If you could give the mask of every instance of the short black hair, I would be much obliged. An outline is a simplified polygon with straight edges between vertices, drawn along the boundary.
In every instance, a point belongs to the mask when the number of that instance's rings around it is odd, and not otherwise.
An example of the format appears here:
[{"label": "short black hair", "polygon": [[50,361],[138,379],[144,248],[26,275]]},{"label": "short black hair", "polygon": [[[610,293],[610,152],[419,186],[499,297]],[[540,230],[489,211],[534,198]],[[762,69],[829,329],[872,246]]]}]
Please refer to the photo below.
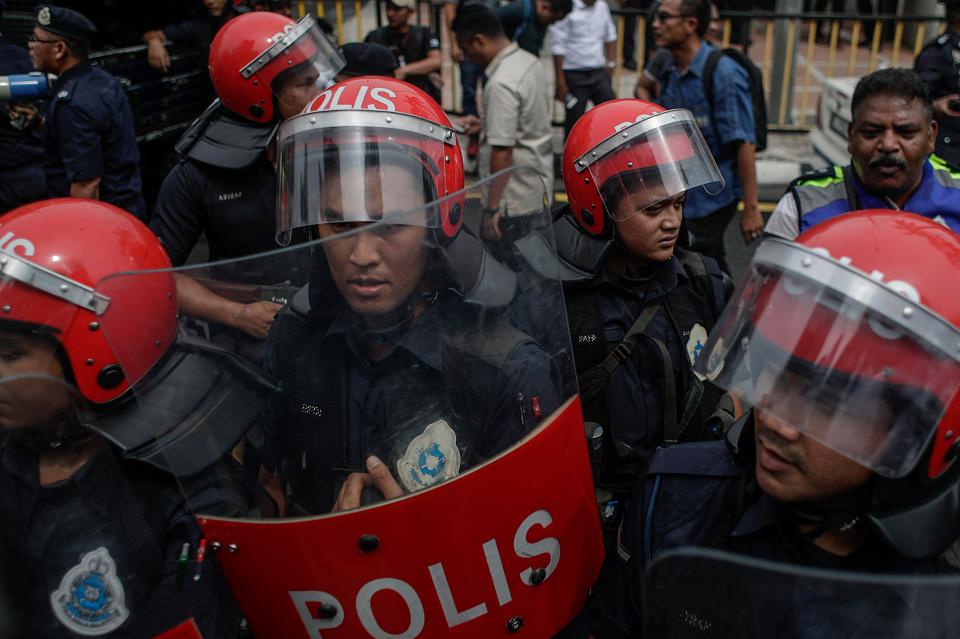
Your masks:
[{"label": "short black hair", "polygon": [[917,73],[910,69],[904,68],[889,68],[876,71],[861,78],[854,91],[851,104],[851,114],[852,120],[856,120],[858,110],[863,101],[871,97],[879,95],[901,98],[910,102],[918,99],[923,103],[925,117],[928,121],[932,120],[933,111],[932,102],[927,85]]},{"label": "short black hair", "polygon": [[90,44],[85,41],[67,38],[63,38],[63,40],[73,56],[82,61],[88,59],[90,51]]},{"label": "short black hair", "polygon": [[960,0],[947,0],[945,3],[945,14],[944,19],[949,24],[960,22]]},{"label": "short black hair", "polygon": [[548,0],[552,11],[555,17],[564,16],[568,15],[572,10],[572,0]]},{"label": "short black hair", "polygon": [[711,18],[711,2],[708,0],[681,0],[680,7],[681,15],[695,17],[698,21],[697,34],[700,38],[704,37],[708,29]]},{"label": "short black hair", "polygon": [[452,24],[452,29],[458,38],[470,38],[476,35],[481,35],[490,39],[505,37],[505,32],[496,14],[485,5],[474,4],[472,5],[461,5]]}]

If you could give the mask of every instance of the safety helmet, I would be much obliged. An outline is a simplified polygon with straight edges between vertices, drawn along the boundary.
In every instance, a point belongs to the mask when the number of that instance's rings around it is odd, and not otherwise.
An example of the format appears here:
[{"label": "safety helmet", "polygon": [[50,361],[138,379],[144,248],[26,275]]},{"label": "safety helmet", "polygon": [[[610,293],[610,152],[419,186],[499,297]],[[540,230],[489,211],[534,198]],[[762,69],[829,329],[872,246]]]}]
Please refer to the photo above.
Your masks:
[{"label": "safety helmet", "polygon": [[[394,217],[395,223],[423,225],[431,229],[437,246],[445,246],[457,236],[463,221],[464,170],[458,139],[443,109],[425,92],[401,80],[382,77],[360,77],[345,80],[321,92],[301,114],[283,123],[278,138],[278,242],[286,244],[293,229],[334,222],[378,221],[365,216],[367,210],[377,210]],[[388,192],[389,179],[382,173],[397,165],[413,171],[420,202],[398,201],[395,193]],[[335,188],[350,195],[352,214],[331,220],[323,201],[325,190]],[[370,176],[374,170],[381,172],[379,180]]]},{"label": "safety helmet", "polygon": [[[92,404],[104,404],[120,397],[156,364],[174,340],[177,322],[176,284],[168,271],[138,278],[104,279],[117,272],[171,268],[169,260],[157,237],[138,219],[111,204],[92,200],[65,198],[37,202],[19,208],[0,217],[0,328],[41,332],[58,341],[79,394]],[[102,326],[107,320],[113,326],[108,339]]]},{"label": "safety helmet", "polygon": [[617,99],[600,104],[583,115],[570,131],[563,152],[562,173],[571,213],[583,231],[598,237],[611,237],[613,227],[604,214],[614,221],[619,221],[659,201],[699,186],[714,194],[723,188],[723,179],[692,114],[684,109],[667,110],[657,104],[635,99]]},{"label": "safety helmet", "polygon": [[209,70],[214,89],[224,106],[245,119],[259,123],[269,123],[278,115],[275,111],[274,95],[279,89],[278,83],[290,74],[300,71],[315,72],[316,78],[312,80],[322,88],[343,64],[342,58],[316,24],[314,18],[308,14],[297,23],[285,16],[270,12],[249,12],[231,19],[218,31],[210,47]]},{"label": "safety helmet", "polygon": [[[870,518],[887,539],[906,556],[924,556],[943,540],[930,540],[945,531],[943,518],[948,504],[956,504],[960,466],[954,463],[960,446],[960,300],[950,284],[960,276],[960,237],[942,225],[918,215],[886,210],[869,210],[841,216],[812,227],[793,242],[770,238],[759,247],[737,297],[722,316],[696,366],[697,372],[786,424],[876,473],[878,486],[897,486],[874,495]],[[926,532],[922,517],[931,515],[936,532]],[[951,515],[956,521],[960,514],[955,506]]]}]

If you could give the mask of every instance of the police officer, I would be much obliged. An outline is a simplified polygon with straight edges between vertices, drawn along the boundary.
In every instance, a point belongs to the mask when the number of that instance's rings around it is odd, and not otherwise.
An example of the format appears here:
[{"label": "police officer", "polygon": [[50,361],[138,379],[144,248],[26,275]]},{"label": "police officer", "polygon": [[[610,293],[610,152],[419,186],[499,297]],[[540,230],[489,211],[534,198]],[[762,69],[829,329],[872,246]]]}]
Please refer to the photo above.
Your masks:
[{"label": "police officer", "polygon": [[[289,513],[318,513],[355,508],[368,501],[428,487],[508,448],[558,407],[560,383],[551,359],[534,339],[504,321],[518,285],[515,272],[494,261],[473,233],[463,227],[463,167],[458,141],[444,112],[427,94],[400,80],[378,77],[348,79],[324,91],[302,114],[285,123],[280,134],[282,231],[301,225],[315,228],[321,240],[311,281],[278,316],[268,340],[267,362],[286,390],[275,432],[268,434],[267,466],[284,484]],[[368,485],[375,494],[363,496]]]},{"label": "police officer", "polygon": [[[102,202],[56,199],[29,204],[4,216],[1,231],[9,238],[0,249],[0,505],[0,559],[16,636],[48,638],[69,636],[152,637],[194,616],[205,637],[236,637],[240,616],[213,559],[196,564],[201,535],[192,517],[194,502],[227,516],[244,516],[250,509],[241,485],[233,481],[235,465],[226,454],[276,387],[242,367],[224,365],[207,343],[177,337],[177,304],[170,270],[94,287],[112,272],[169,269],[169,261],[156,238],[144,224],[117,208]],[[196,432],[200,418],[218,426],[215,432]]]},{"label": "police officer", "polygon": [[[194,124],[177,145],[182,158],[162,184],[149,226],[160,238],[175,266],[183,265],[202,236],[207,238],[210,261],[240,257],[279,248],[275,238],[276,175],[273,142],[279,121],[300,112],[343,63],[309,15],[297,23],[287,17],[267,12],[252,12],[235,17],[218,32],[210,51],[210,75],[219,99]],[[177,284],[184,313],[213,322],[233,333],[263,339],[282,300],[271,297],[228,299],[181,275]],[[272,275],[254,273],[257,282],[306,281],[305,276],[289,270],[278,261]],[[287,40],[270,44],[277,33],[288,33]],[[230,280],[240,281],[234,273]]]},{"label": "police officer", "polygon": [[936,147],[936,154],[956,166],[960,166],[960,2],[949,0],[945,2],[945,31],[938,37],[925,44],[914,63],[914,69],[927,84],[933,103],[933,114],[939,125]]},{"label": "police officer", "polygon": [[[35,104],[8,102],[0,102],[0,214],[24,204],[44,198],[47,194],[42,164],[43,150],[40,130],[42,122]],[[10,42],[0,34],[0,76],[29,73],[34,70],[27,51]],[[5,2],[0,1],[0,25],[2,21]]]},{"label": "police officer", "polygon": [[[593,602],[595,637],[634,637],[639,630],[640,580],[643,569],[669,549],[694,546],[724,550],[753,558],[849,573],[954,573],[944,554],[960,533],[956,423],[960,365],[956,348],[960,334],[960,301],[945,284],[959,276],[960,237],[936,222],[908,213],[877,210],[841,216],[812,228],[793,242],[774,238],[759,246],[736,301],[730,305],[696,365],[697,374],[738,395],[750,407],[721,441],[684,444],[659,449],[622,522],[617,552],[609,553]],[[791,592],[821,607],[819,615],[794,602],[797,627],[772,629],[780,611],[760,609],[754,621],[763,628],[754,636],[878,636],[927,636],[950,636],[934,632],[902,635],[885,626],[893,617],[865,614],[862,592],[849,607]],[[692,603],[702,575],[694,563],[671,595],[694,623],[710,623]],[[752,609],[745,591],[742,610]]]},{"label": "police officer", "polygon": [[602,490],[602,515],[615,528],[624,501],[658,444],[720,437],[724,425],[707,420],[717,406],[721,392],[693,376],[692,367],[725,304],[731,285],[714,260],[684,248],[683,209],[686,191],[703,186],[710,192],[724,183],[696,125],[686,110],[665,110],[656,104],[630,99],[607,102],[589,111],[572,129],[563,153],[563,176],[570,203],[554,225],[560,255],[568,267],[565,295],[580,389],[587,421],[594,423],[595,482]]},{"label": "police officer", "polygon": [[35,69],[59,76],[52,89],[53,96],[47,111],[44,129],[45,169],[48,192],[51,197],[77,197],[99,199],[120,207],[144,219],[146,214],[141,188],[140,160],[130,106],[119,82],[108,73],[92,66],[88,60],[90,44],[96,35],[96,28],[87,18],[73,10],[45,5],[37,8],[35,26],[29,42],[30,56]]}]

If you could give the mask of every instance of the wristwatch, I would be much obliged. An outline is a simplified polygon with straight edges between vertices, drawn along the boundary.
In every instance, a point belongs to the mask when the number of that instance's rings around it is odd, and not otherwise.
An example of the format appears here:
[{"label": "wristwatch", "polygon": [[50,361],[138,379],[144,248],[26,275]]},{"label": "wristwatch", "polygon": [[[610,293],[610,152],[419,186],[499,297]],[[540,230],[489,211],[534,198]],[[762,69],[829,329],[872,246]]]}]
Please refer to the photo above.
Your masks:
[{"label": "wristwatch", "polygon": [[616,62],[612,61],[608,61],[605,66],[609,69],[615,69],[616,67]]},{"label": "wristwatch", "polygon": [[499,207],[486,207],[482,209],[482,215],[486,218],[491,218],[495,216],[499,211]]}]

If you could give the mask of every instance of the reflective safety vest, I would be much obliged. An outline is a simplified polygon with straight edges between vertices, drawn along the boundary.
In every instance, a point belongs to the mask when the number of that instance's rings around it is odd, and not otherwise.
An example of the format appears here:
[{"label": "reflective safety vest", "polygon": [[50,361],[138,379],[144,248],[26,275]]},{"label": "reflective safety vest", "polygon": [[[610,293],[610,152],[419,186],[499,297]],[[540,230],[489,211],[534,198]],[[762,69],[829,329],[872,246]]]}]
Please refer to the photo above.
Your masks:
[{"label": "reflective safety vest", "polygon": [[[799,229],[801,233],[819,223],[845,213],[863,209],[881,209],[898,208],[889,198],[877,195],[867,190],[855,173],[851,164],[844,167],[835,166],[802,176],[793,182],[789,188],[794,198],[799,218]],[[903,210],[931,218],[960,234],[960,170],[935,155],[931,155],[924,166],[921,183],[903,206]]]}]

